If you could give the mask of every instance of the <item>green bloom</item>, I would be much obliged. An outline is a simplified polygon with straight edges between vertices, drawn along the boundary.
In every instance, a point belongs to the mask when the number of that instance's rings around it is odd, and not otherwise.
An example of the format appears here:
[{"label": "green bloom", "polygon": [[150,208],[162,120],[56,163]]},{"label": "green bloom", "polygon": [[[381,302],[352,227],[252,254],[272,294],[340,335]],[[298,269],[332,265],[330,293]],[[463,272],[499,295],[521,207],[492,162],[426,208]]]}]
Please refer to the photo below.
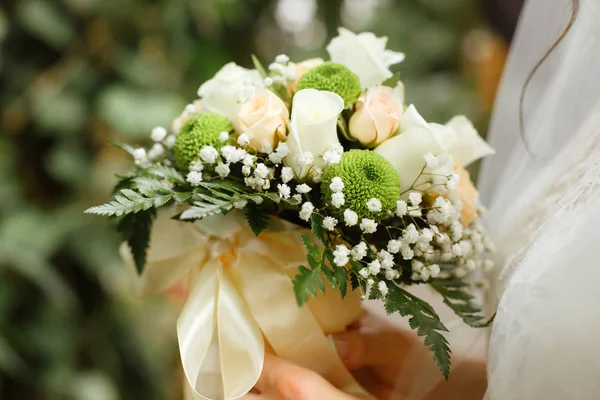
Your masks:
[{"label": "green bloom", "polygon": [[297,90],[311,88],[336,93],[344,100],[345,108],[348,108],[356,102],[361,91],[360,78],[343,65],[331,62],[326,62],[311,69],[301,77],[298,83]]},{"label": "green bloom", "polygon": [[205,112],[193,116],[184,123],[177,135],[174,147],[175,158],[178,167],[184,170],[188,169],[191,162],[196,161],[199,157],[200,150],[205,146],[212,146],[217,147],[220,143],[219,136],[220,132],[226,131],[228,132],[232,130],[232,124],[227,118],[219,114],[209,112]]},{"label": "green bloom", "polygon": [[[328,167],[324,172],[321,187],[323,201],[329,205],[330,210],[336,217],[343,218],[343,211],[347,208],[356,212],[359,218],[366,218],[379,219],[385,216],[387,211],[394,209],[400,197],[400,182],[397,174],[392,165],[383,157],[373,151],[365,150],[353,150],[344,153],[339,163]],[[333,192],[330,185],[334,177],[340,177],[344,185],[343,191],[345,204],[338,208],[331,206]],[[380,212],[369,211],[366,203],[373,198],[377,198],[381,203],[382,207]]]}]

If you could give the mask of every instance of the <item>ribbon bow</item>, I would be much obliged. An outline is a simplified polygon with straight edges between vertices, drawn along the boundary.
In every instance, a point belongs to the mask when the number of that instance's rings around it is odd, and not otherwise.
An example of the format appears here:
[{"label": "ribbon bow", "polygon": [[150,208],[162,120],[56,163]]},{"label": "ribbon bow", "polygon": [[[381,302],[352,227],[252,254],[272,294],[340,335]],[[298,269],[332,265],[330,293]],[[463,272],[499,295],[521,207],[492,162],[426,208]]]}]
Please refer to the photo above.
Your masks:
[{"label": "ribbon bow", "polygon": [[364,391],[347,371],[324,332],[332,333],[343,330],[360,312],[360,302],[357,293],[352,293],[342,302],[340,296],[332,290],[310,302],[308,307],[297,307],[290,278],[297,266],[305,261],[304,249],[299,238],[300,228],[277,219],[269,229],[256,238],[238,213],[211,217],[194,223],[183,223],[160,217],[154,223],[146,267],[140,276],[136,272],[127,247],[122,247],[122,254],[130,271],[134,273],[134,283],[137,294],[142,295],[164,291],[188,275],[192,280],[191,292],[177,322],[178,338],[182,362],[188,385],[188,397],[193,399],[222,400],[236,399],[247,393],[258,380],[263,366],[265,338],[275,353],[285,359],[318,372],[341,390],[363,396]]}]

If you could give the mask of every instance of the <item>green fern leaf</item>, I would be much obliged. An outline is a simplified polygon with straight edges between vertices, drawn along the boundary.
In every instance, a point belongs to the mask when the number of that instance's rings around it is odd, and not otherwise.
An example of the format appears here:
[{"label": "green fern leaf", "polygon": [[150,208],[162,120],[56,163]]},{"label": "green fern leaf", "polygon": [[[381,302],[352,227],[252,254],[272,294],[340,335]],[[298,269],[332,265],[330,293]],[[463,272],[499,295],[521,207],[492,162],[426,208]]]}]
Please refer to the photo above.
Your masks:
[{"label": "green fern leaf", "polygon": [[455,279],[434,279],[429,282],[436,291],[442,295],[444,303],[449,307],[469,326],[477,328],[489,326],[493,322],[493,317],[485,322],[483,312],[481,308],[474,304],[474,296],[467,292],[468,285],[461,280]]},{"label": "green fern leaf", "polygon": [[313,234],[323,245],[327,245],[326,240],[326,232],[323,226],[323,220],[324,220],[323,216],[316,213],[313,213],[311,217],[311,230]]},{"label": "green fern leaf", "polygon": [[259,236],[262,231],[267,228],[270,220],[271,214],[266,210],[253,204],[249,204],[244,208],[245,217],[249,226],[255,235]]},{"label": "green fern leaf", "polygon": [[136,268],[139,274],[142,274],[146,261],[147,248],[149,246],[152,224],[156,214],[154,209],[126,215],[120,220],[117,226],[118,231],[122,234],[130,249],[133,257]]}]

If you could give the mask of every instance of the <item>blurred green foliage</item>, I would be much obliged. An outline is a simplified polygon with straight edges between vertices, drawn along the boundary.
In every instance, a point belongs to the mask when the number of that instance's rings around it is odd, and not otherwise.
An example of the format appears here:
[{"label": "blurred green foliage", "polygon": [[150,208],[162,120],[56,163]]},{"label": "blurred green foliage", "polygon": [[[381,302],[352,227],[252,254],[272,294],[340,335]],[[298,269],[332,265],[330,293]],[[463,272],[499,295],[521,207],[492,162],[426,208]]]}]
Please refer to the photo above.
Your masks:
[{"label": "blurred green foliage", "polygon": [[103,219],[82,215],[83,209],[107,199],[113,182],[112,171],[126,169],[128,160],[106,144],[111,141],[143,141],[154,125],[168,125],[194,97],[198,86],[230,59],[248,67],[253,52],[266,64],[282,51],[294,60],[325,55],[324,46],[340,24],[355,30],[370,30],[389,37],[389,47],[407,53],[407,60],[397,67],[406,86],[408,100],[416,103],[427,118],[441,123],[459,111],[482,123],[485,118],[469,80],[460,74],[461,39],[479,20],[472,0],[321,0],[226,0],[3,0],[0,14],[0,399],[180,399],[181,378],[175,341],[174,308],[157,299],[140,301],[133,299],[117,252],[119,240]]}]

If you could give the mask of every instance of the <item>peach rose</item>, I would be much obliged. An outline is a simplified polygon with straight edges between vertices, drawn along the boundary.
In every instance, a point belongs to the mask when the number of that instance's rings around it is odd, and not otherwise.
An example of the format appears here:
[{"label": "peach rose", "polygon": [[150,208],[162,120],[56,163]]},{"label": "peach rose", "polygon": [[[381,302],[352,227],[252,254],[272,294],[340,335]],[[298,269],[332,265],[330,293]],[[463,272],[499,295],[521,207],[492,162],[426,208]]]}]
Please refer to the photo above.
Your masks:
[{"label": "peach rose", "polygon": [[289,122],[289,111],[284,102],[270,90],[264,89],[244,103],[238,110],[234,122],[236,129],[240,134],[244,133],[247,134],[250,140],[250,145],[259,151],[263,148],[263,144],[267,144],[275,147],[279,141],[285,138]]},{"label": "peach rose", "polygon": [[[175,119],[172,124],[172,130],[175,135],[179,131],[181,127],[191,116],[186,109],[180,114],[180,116]],[[201,101],[198,99],[199,100],[195,100],[192,104],[195,108],[197,113],[201,112],[202,108]]]},{"label": "peach rose", "polygon": [[294,73],[295,77],[295,82],[290,83],[289,87],[292,92],[296,92],[297,85],[300,78],[307,72],[311,69],[324,63],[324,60],[320,58],[312,58],[296,64],[291,62],[288,65]]},{"label": "peach rose", "polygon": [[370,89],[358,99],[355,112],[350,119],[349,126],[349,132],[351,136],[359,141],[364,145],[368,147],[374,147],[381,143],[393,135],[398,129],[400,119],[403,113],[403,104],[404,100],[403,87],[400,82],[395,88],[381,86]]},{"label": "peach rose", "polygon": [[460,191],[462,204],[461,219],[462,224],[466,227],[472,223],[478,218],[477,205],[477,200],[479,195],[470,178],[469,172],[464,168],[460,167],[456,167],[455,172],[460,178],[458,189]]}]

